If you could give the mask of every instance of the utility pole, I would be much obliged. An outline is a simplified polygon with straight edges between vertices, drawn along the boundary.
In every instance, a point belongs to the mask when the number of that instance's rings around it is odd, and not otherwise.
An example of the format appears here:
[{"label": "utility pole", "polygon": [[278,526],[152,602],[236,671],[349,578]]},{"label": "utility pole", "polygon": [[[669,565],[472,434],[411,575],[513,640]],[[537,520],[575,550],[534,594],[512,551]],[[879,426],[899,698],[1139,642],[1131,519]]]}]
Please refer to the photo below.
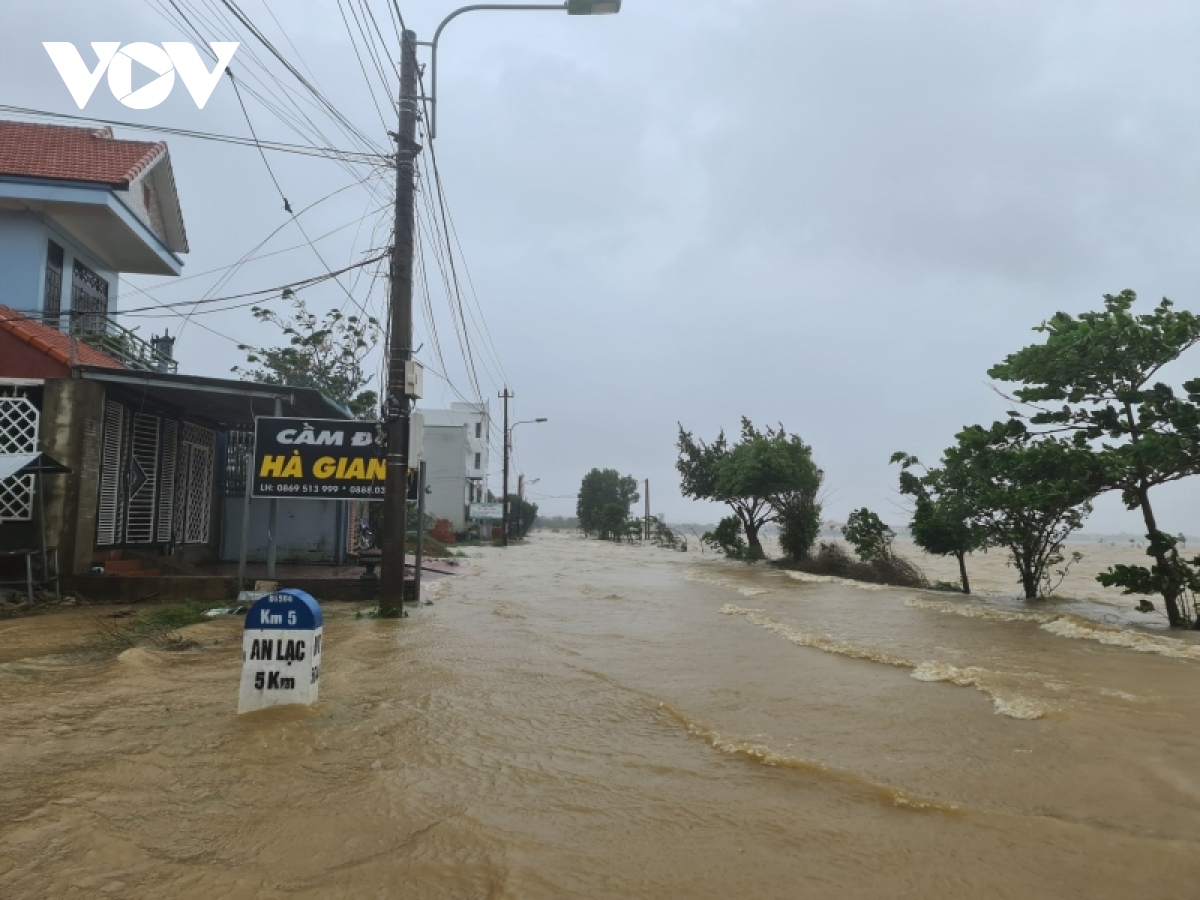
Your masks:
[{"label": "utility pole", "polygon": [[645,490],[645,508],[644,512],[645,520],[645,539],[648,543],[651,537],[650,514],[650,493],[649,482],[648,478],[644,480]]},{"label": "utility pole", "polygon": [[406,368],[412,357],[412,282],[413,270],[416,157],[421,148],[416,142],[417,108],[417,65],[415,32],[404,30],[401,43],[399,126],[396,135],[396,188],[394,238],[390,274],[390,329],[387,394],[384,401],[387,426],[387,468],[384,503],[385,507],[381,554],[380,611],[386,617],[400,617],[403,613],[404,576],[409,458],[410,402],[406,386]]},{"label": "utility pole", "polygon": [[509,485],[510,432],[509,427],[508,400],[514,396],[506,386],[504,390],[499,396],[504,402],[503,425],[504,445],[503,449],[502,526],[502,543],[505,548],[509,545],[509,505],[508,501]]}]

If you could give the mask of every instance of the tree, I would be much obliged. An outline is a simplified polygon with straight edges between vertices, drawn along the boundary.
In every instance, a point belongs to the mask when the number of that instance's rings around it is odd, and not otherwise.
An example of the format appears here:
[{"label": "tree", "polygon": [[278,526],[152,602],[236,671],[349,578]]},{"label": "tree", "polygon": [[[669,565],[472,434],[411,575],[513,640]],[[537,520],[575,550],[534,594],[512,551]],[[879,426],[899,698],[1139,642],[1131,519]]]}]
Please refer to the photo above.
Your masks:
[{"label": "tree", "polygon": [[885,563],[893,559],[893,543],[896,535],[894,531],[883,522],[878,515],[864,507],[851,513],[842,532],[845,539],[854,547],[859,558],[868,563]]},{"label": "tree", "polygon": [[1116,567],[1101,577],[1102,583],[1126,587],[1126,592],[1145,593],[1148,587],[1161,594],[1172,626],[1188,625],[1180,609],[1181,590],[1197,573],[1186,571],[1187,564],[1171,551],[1170,537],[1160,530],[1150,499],[1150,489],[1200,472],[1200,455],[1192,426],[1199,420],[1200,380],[1185,383],[1187,398],[1176,398],[1174,389],[1160,382],[1152,383],[1162,368],[1200,341],[1200,317],[1188,311],[1176,311],[1166,298],[1151,313],[1135,316],[1130,312],[1137,295],[1128,289],[1117,295],[1104,295],[1104,310],[1073,316],[1061,311],[1034,330],[1047,336],[1045,342],[1022,349],[988,371],[992,378],[1022,384],[1013,394],[1033,410],[1029,413],[1010,412],[1048,430],[1071,431],[1079,447],[1098,442],[1105,469],[1104,490],[1119,490],[1128,509],[1141,509],[1154,567]]},{"label": "tree", "polygon": [[736,516],[728,516],[721,519],[714,529],[703,534],[700,539],[702,543],[717,551],[724,553],[727,558],[741,560],[747,557],[748,548],[743,536],[741,520]]},{"label": "tree", "polygon": [[640,500],[636,480],[631,476],[621,476],[616,469],[594,469],[583,477],[577,501],[577,511],[580,527],[586,534],[597,534],[602,539],[611,539],[624,536],[625,524],[629,517],[630,506]]},{"label": "tree", "polygon": [[333,400],[345,406],[358,418],[374,418],[379,396],[373,391],[364,389],[374,376],[364,369],[365,360],[379,340],[379,323],[374,317],[345,316],[337,310],[331,310],[321,317],[309,310],[304,301],[285,289],[283,297],[292,299],[295,313],[290,319],[268,308],[255,306],[252,311],[257,320],[276,325],[288,340],[285,347],[261,349],[242,344],[237,346],[247,354],[247,362],[257,368],[232,367],[232,371],[249,380],[265,384],[315,388]]},{"label": "tree", "polygon": [[916,457],[898,451],[891,459],[891,463],[901,463],[900,484],[901,493],[914,498],[916,504],[910,526],[914,542],[929,554],[943,556],[953,555],[958,560],[962,590],[966,595],[971,593],[965,559],[967,555],[986,546],[986,531],[973,520],[973,511],[964,497],[951,489],[946,483],[945,472],[940,469],[927,470],[920,476],[910,470],[921,465]]},{"label": "tree", "polygon": [[787,434],[783,427],[759,430],[743,416],[740,441],[730,446],[722,430],[712,444],[699,440],[679,426],[677,469],[681,476],[681,490],[685,496],[722,502],[730,506],[745,537],[746,547],[741,557],[751,561],[764,558],[759,532],[769,522],[780,522],[783,527],[781,541],[787,553],[797,559],[806,556],[819,531],[821,508],[817,498],[824,474],[813,461],[811,448],[797,436]]},{"label": "tree", "polygon": [[533,526],[537,519],[538,505],[522,498],[516,494],[509,494],[509,509],[510,521],[515,527],[519,536],[524,537]]},{"label": "tree", "polygon": [[1027,600],[1048,594],[1054,567],[1064,562],[1063,544],[1091,511],[1090,503],[1103,484],[1104,465],[1097,455],[1071,441],[1032,435],[1019,420],[1011,419],[986,428],[977,425],[966,428],[957,437],[958,443],[944,452],[940,475],[942,489],[960,500],[971,513],[971,521],[985,532],[987,545],[1003,547],[1009,550]]}]

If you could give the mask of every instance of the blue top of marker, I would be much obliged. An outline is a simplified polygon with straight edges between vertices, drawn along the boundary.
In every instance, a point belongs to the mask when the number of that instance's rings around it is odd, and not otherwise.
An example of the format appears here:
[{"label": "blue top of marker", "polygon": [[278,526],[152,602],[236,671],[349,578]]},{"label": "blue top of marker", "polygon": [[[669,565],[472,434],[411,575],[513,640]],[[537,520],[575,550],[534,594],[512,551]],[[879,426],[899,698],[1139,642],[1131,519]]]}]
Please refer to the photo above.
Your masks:
[{"label": "blue top of marker", "polygon": [[306,592],[296,589],[284,589],[267,595],[259,599],[247,613],[244,625],[244,630],[306,630],[311,631],[323,626],[323,614],[317,601]]}]

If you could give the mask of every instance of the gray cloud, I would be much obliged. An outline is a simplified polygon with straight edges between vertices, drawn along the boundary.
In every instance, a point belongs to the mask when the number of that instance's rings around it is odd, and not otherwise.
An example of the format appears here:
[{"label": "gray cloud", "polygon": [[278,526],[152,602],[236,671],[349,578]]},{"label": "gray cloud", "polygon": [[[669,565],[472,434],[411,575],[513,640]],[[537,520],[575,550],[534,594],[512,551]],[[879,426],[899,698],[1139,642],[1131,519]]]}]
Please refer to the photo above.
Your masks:
[{"label": "gray cloud", "polygon": [[[900,522],[889,453],[904,448],[932,460],[963,424],[1001,416],[1005,405],[986,385],[986,367],[1035,337],[1028,330],[1056,310],[1094,308],[1102,294],[1133,286],[1149,301],[1166,294],[1195,309],[1200,193],[1199,11],[1185,3],[995,2],[991,3],[627,0],[621,16],[590,21],[549,14],[471,14],[446,29],[442,56],[439,160],[474,281],[522,415],[547,415],[551,423],[518,431],[518,464],[544,494],[570,494],[591,466],[612,466],[652,480],[656,508],[676,518],[713,519],[719,512],[678,499],[672,464],[675,421],[708,436],[746,416],[783,423],[812,442],[827,472],[834,517],[865,503]],[[193,246],[188,273],[230,263],[286,219],[260,159],[251,151],[170,139]],[[74,112],[38,42],[182,38],[144,4],[61,2],[0,11],[2,102]],[[362,128],[385,140],[340,21],[328,4],[294,3],[274,9],[322,86]],[[140,115],[97,93],[95,114],[244,134],[247,126],[224,85],[201,114],[182,96]],[[279,158],[275,172],[296,209],[349,180],[326,162]],[[221,374],[239,358],[229,341],[189,325],[179,348],[188,371]],[[307,249],[257,263],[228,284],[230,292],[278,283],[322,270]],[[352,190],[305,217],[312,236],[353,220],[375,201]],[[1163,491],[1166,527],[1200,532],[1195,484]],[[410,25],[426,39],[450,4],[403,4]],[[236,339],[263,339],[265,333],[243,312],[205,321]],[[320,244],[341,265],[371,242],[351,229]],[[1137,519],[1105,499],[1090,527],[1138,531]],[[266,137],[293,138],[252,103],[255,122]],[[212,282],[198,279],[154,293],[174,301]],[[442,345],[455,356],[445,301],[437,298]],[[340,305],[343,295],[329,285],[311,294],[322,305]],[[258,3],[246,3],[269,32],[273,25]],[[288,225],[278,247],[303,241]],[[569,512],[571,500],[545,502],[551,512]],[[454,381],[465,389],[462,364],[451,362]],[[433,404],[456,398],[435,387]]]}]

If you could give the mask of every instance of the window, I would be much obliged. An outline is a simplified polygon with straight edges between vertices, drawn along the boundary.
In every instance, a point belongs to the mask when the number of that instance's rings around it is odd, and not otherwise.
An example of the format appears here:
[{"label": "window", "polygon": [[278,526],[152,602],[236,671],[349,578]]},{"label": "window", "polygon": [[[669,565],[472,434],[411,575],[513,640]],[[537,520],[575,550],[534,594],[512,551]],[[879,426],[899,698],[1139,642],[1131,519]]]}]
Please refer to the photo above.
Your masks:
[{"label": "window", "polygon": [[482,435],[482,426],[481,422],[475,422],[475,438],[480,439]]},{"label": "window", "polygon": [[43,309],[44,316],[43,321],[48,327],[58,329],[60,322],[62,279],[64,260],[64,249],[53,241],[49,241],[48,246]]},{"label": "window", "polygon": [[102,333],[106,330],[109,293],[109,283],[77,259],[74,264],[72,286],[72,312],[79,315],[79,329],[85,333]]},{"label": "window", "polygon": [[481,468],[481,453],[475,453],[474,468],[477,470]]}]

